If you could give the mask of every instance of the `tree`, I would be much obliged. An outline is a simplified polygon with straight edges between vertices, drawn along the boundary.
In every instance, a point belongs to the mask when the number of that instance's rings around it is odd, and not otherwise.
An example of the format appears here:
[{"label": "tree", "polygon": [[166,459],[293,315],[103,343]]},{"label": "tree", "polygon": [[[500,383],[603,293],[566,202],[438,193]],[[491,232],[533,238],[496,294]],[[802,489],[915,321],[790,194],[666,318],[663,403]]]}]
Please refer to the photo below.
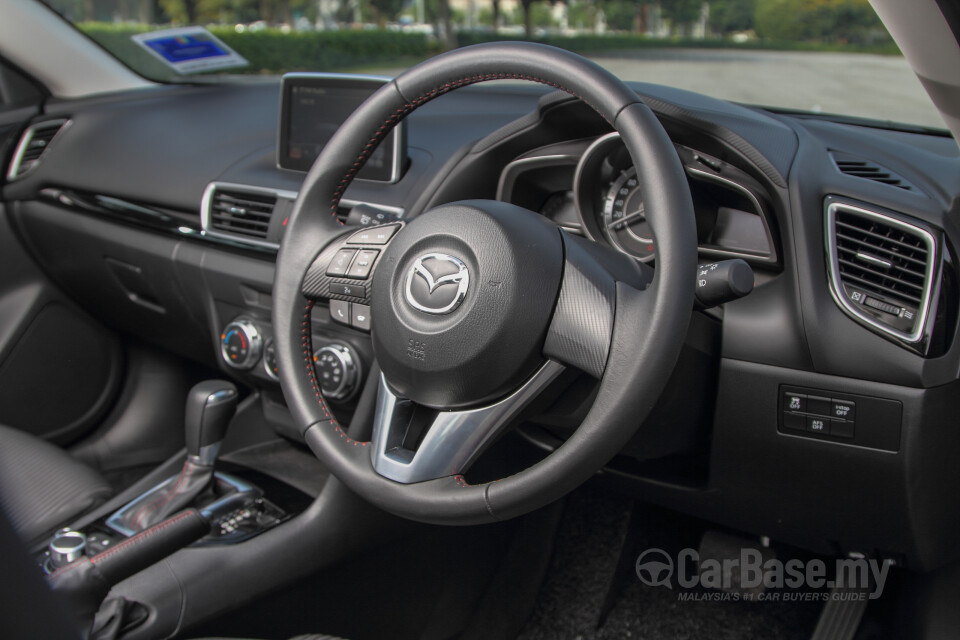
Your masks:
[{"label": "tree", "polygon": [[404,0],[369,0],[371,10],[373,14],[373,21],[378,23],[382,28],[386,22],[394,20],[403,8]]},{"label": "tree", "polygon": [[713,31],[720,34],[728,34],[734,32],[747,31],[754,28],[754,17],[756,9],[756,0],[716,0],[710,4],[710,26]]},{"label": "tree", "polygon": [[703,0],[661,0],[660,4],[665,18],[670,20],[671,24],[674,29],[682,25],[688,25],[698,20],[703,2]]}]

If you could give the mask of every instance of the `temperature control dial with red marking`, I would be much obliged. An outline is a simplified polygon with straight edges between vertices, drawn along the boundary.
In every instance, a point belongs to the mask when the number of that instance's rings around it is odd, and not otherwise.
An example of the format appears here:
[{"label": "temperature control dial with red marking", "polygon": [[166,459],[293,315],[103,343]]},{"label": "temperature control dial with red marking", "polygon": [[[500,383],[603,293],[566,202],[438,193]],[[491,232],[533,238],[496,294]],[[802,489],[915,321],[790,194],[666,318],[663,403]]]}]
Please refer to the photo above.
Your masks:
[{"label": "temperature control dial with red marking", "polygon": [[263,340],[262,335],[257,326],[248,320],[238,319],[228,324],[223,330],[220,336],[220,352],[223,359],[229,366],[243,370],[252,368],[260,360]]}]

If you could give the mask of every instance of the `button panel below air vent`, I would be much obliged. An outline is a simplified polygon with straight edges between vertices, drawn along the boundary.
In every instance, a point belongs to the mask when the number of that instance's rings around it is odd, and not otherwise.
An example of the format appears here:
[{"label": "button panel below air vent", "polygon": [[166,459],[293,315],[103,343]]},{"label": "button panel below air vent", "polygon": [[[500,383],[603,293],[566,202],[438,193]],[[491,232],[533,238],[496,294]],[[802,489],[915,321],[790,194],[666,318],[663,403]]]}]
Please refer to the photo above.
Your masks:
[{"label": "button panel below air vent", "polygon": [[924,335],[935,280],[939,273],[939,259],[936,241],[930,232],[897,216],[871,210],[854,203],[828,197],[825,216],[829,278],[833,296],[843,310],[859,321],[907,343],[920,342]]}]

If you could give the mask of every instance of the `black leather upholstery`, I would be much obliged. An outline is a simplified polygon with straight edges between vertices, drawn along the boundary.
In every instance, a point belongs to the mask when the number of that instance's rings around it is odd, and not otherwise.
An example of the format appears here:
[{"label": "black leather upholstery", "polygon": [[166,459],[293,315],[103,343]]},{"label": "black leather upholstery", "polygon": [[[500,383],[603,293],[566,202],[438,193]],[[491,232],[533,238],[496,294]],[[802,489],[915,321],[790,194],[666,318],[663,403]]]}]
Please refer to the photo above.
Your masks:
[{"label": "black leather upholstery", "polygon": [[20,431],[0,425],[0,503],[14,527],[25,542],[31,545],[71,520],[105,501],[112,493],[111,487],[97,472],[76,460],[60,448]]}]

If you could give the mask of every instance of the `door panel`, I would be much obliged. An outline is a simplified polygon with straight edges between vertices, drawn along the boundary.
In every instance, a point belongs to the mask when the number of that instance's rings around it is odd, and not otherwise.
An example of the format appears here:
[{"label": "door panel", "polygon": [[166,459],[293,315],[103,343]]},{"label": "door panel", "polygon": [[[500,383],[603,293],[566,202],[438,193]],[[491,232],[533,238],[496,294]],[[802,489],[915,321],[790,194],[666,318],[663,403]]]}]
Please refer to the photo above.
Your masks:
[{"label": "door panel", "polygon": [[11,227],[5,207],[0,203],[0,423],[26,431],[61,444],[71,443],[95,427],[109,408],[118,390],[122,369],[121,349],[117,338],[79,309],[51,284],[23,249]]}]

